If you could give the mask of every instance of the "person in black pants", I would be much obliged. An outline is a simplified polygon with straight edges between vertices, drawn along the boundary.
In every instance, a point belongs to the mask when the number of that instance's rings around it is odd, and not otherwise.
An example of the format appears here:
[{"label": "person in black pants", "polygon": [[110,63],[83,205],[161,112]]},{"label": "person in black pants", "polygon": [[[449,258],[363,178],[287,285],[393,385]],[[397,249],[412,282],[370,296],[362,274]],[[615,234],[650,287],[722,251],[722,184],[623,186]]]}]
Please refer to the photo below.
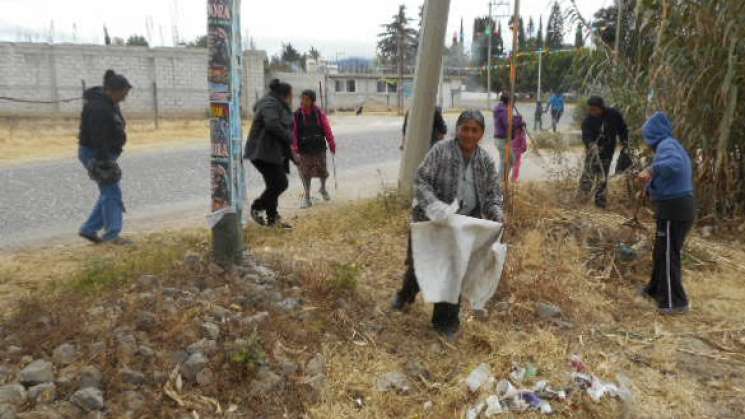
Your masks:
[{"label": "person in black pants", "polygon": [[611,163],[614,155],[617,143],[619,139],[623,148],[627,147],[629,134],[627,126],[622,115],[618,110],[606,106],[602,98],[598,97],[591,97],[588,101],[588,115],[582,124],[582,138],[586,148],[585,166],[580,182],[580,190],[579,197],[580,201],[586,201],[590,194],[595,190],[595,205],[600,208],[605,208],[607,204],[607,185]]},{"label": "person in black pants", "polygon": [[643,295],[652,298],[657,304],[660,314],[682,314],[689,311],[689,300],[683,286],[681,263],[681,255],[685,240],[694,223],[696,215],[696,206],[694,192],[692,163],[688,153],[678,140],[673,137],[673,127],[667,115],[663,113],[657,113],[648,120],[644,127],[644,135],[646,143],[656,152],[653,164],[639,174],[639,179],[647,185],[647,190],[657,207],[657,231],[654,249],[654,265],[650,282],[643,290]]},{"label": "person in black pants", "polygon": [[283,228],[291,228],[291,226],[283,222],[278,212],[278,200],[281,195],[288,187],[289,162],[294,158],[291,150],[292,140],[292,128],[293,120],[291,108],[292,96],[292,87],[288,84],[275,79],[270,82],[270,93],[256,103],[254,110],[254,119],[248,136],[244,158],[249,159],[263,177],[266,187],[264,191],[251,205],[250,213],[253,220],[259,224]]}]

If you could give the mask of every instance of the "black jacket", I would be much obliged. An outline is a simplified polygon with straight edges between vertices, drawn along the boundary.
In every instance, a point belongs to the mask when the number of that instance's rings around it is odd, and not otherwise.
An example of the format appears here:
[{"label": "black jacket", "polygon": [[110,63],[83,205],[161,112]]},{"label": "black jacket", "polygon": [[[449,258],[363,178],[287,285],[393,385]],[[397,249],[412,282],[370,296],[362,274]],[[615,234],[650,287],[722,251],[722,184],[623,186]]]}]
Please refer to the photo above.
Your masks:
[{"label": "black jacket", "polygon": [[272,164],[286,165],[291,158],[292,132],[293,117],[291,109],[287,103],[274,95],[270,94],[259,100],[255,105],[253,122],[247,140],[244,157],[252,161],[261,161]]},{"label": "black jacket", "polygon": [[[436,107],[435,109],[433,125],[430,148],[439,140],[439,137],[444,137],[447,133],[447,125],[444,119],[440,108]],[[408,110],[405,115],[404,123],[402,129],[402,133],[405,138],[408,122],[409,114]]]},{"label": "black jacket", "polygon": [[79,144],[96,150],[96,159],[105,160],[113,159],[121,153],[126,142],[126,123],[118,105],[115,105],[105,93],[102,87],[94,87],[85,91],[84,96],[85,100],[81,116],[79,136]]},{"label": "black jacket", "polygon": [[[582,138],[585,145],[589,147],[592,144],[597,144],[602,156],[613,155],[618,141],[624,146],[628,145],[629,132],[623,117],[619,111],[613,108],[607,108],[604,116],[600,117],[587,116],[582,125]],[[601,134],[601,127],[604,129]]]}]

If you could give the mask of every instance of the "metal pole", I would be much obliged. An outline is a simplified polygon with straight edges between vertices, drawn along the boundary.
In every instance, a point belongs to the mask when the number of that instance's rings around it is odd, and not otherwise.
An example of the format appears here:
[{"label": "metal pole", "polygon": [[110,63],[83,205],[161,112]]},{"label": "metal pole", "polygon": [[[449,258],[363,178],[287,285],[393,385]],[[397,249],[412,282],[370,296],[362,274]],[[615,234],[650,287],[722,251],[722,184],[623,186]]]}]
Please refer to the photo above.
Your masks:
[{"label": "metal pole", "polygon": [[623,4],[623,0],[616,0],[617,4],[617,25],[616,32],[615,49],[615,53],[617,57],[619,56],[622,28]]},{"label": "metal pole", "polygon": [[541,102],[542,88],[542,53],[543,51],[541,47],[538,51],[538,77],[537,96],[537,100]]},{"label": "metal pole", "polygon": [[509,199],[509,184],[511,164],[511,144],[513,137],[514,111],[516,104],[515,97],[515,93],[517,70],[517,63],[519,48],[518,36],[519,32],[519,20],[520,0],[515,0],[513,20],[513,43],[511,63],[510,98],[510,105],[508,109],[509,121],[509,125],[504,163],[504,193],[505,200]]},{"label": "metal pole", "polygon": [[155,129],[157,130],[159,127],[159,111],[158,96],[157,83],[153,81],[152,85],[153,97],[153,113]]},{"label": "metal pole", "polygon": [[424,21],[417,58],[414,85],[414,96],[411,110],[410,108],[403,158],[401,164],[399,186],[401,193],[406,196],[411,196],[416,169],[424,158],[429,148],[434,120],[434,111],[436,99],[436,89],[442,65],[446,30],[450,4],[450,0],[426,0],[424,7]]},{"label": "metal pole", "polygon": [[212,251],[215,262],[226,269],[242,262],[244,249],[243,234],[241,223],[243,206],[245,198],[245,174],[242,157],[241,92],[242,73],[240,20],[241,0],[207,0],[207,19],[209,36],[223,36],[225,43],[210,43],[208,67],[208,77],[210,108],[211,148],[210,168],[211,178],[211,212],[207,219],[212,230]]},{"label": "metal pole", "polygon": [[490,110],[492,109],[491,98],[491,88],[492,80],[491,73],[492,51],[492,47],[493,29],[492,18],[493,12],[492,8],[494,3],[491,0],[489,3],[489,12],[487,24],[489,27],[487,28],[488,42],[487,72],[487,109]]}]

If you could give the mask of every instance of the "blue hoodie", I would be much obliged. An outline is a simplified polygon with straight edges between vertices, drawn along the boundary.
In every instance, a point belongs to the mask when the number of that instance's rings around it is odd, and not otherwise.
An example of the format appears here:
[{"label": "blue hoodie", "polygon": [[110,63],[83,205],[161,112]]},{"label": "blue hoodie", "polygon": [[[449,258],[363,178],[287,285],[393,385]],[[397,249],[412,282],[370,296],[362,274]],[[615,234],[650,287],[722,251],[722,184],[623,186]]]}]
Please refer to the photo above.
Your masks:
[{"label": "blue hoodie", "polygon": [[645,142],[655,150],[655,158],[652,167],[654,174],[650,187],[651,198],[656,202],[694,196],[692,162],[687,152],[677,139],[673,138],[673,127],[668,115],[659,111],[649,119],[644,126],[643,131]]}]

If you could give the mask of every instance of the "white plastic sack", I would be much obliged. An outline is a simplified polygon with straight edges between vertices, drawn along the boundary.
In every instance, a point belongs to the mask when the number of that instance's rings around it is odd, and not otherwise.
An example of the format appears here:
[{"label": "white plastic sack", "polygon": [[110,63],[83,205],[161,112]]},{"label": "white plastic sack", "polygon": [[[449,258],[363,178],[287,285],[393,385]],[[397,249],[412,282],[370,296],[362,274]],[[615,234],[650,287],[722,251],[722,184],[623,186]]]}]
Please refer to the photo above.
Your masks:
[{"label": "white plastic sack", "polygon": [[507,255],[507,246],[499,242],[503,224],[459,215],[452,215],[442,222],[427,222],[415,223],[411,225],[414,267],[424,300],[430,303],[446,302],[454,304],[458,302],[460,296],[469,301],[473,308],[482,309],[497,290]]}]

